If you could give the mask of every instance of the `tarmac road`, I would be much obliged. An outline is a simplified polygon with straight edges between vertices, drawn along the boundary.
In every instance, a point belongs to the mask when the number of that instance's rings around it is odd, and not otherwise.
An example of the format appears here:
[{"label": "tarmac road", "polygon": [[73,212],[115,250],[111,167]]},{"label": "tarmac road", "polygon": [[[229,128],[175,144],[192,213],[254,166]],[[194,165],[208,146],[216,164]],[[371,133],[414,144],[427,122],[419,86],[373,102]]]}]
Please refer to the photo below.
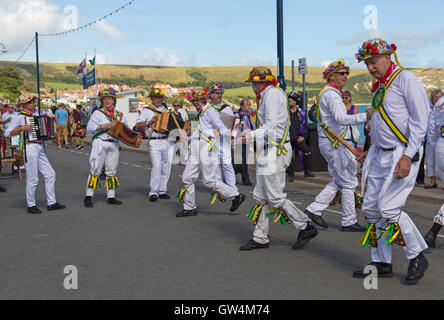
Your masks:
[{"label": "tarmac road", "polygon": [[[426,255],[430,266],[424,278],[415,287],[402,284],[408,263],[401,248],[394,245],[393,263],[395,276],[390,279],[378,279],[378,290],[365,290],[363,281],[351,277],[353,271],[361,268],[369,262],[369,249],[361,247],[357,241],[363,234],[340,232],[340,207],[331,208],[324,216],[330,226],[328,230],[320,230],[319,235],[302,252],[290,249],[297,237],[297,231],[291,226],[271,225],[271,241],[270,249],[241,252],[238,248],[252,237],[253,226],[245,216],[254,203],[252,197],[253,187],[239,186],[248,198],[235,215],[228,213],[229,205],[218,202],[212,207],[209,203],[209,192],[199,183],[196,197],[200,212],[198,216],[179,219],[174,215],[183,209],[174,199],[181,186],[182,166],[174,166],[169,185],[171,200],[163,200],[153,203],[148,201],[148,184],[151,167],[147,154],[122,151],[118,175],[121,184],[116,197],[124,202],[123,206],[110,206],[106,204],[104,190],[97,191],[93,209],[83,208],[83,199],[89,168],[89,151],[58,150],[47,144],[47,153],[57,173],[56,193],[59,201],[67,206],[66,210],[54,213],[47,212],[42,178],[37,193],[38,205],[43,211],[42,215],[32,216],[25,213],[25,182],[14,179],[1,179],[2,183],[8,188],[8,193],[0,195],[0,299],[177,299],[181,300],[232,299],[260,300],[315,299],[444,299],[444,268],[444,238],[438,238],[438,247]],[[430,226],[440,205],[408,201],[406,209],[423,234]],[[323,187],[313,183],[298,182],[287,185],[288,196],[303,210]],[[64,273],[65,266],[75,266],[78,273],[78,290],[68,290],[64,288],[65,277],[73,274]],[[359,222],[364,223],[361,213]]]}]

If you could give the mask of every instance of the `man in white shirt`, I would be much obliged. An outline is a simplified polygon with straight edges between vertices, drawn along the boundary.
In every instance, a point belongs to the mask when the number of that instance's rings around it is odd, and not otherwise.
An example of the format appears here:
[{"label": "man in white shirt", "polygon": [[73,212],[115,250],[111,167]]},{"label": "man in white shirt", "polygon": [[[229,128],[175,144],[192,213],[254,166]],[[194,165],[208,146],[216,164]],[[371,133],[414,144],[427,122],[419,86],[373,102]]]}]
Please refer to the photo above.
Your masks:
[{"label": "man in white shirt", "polygon": [[351,135],[349,126],[365,123],[370,115],[370,111],[365,114],[348,115],[346,107],[343,101],[343,94],[342,89],[345,87],[349,73],[349,67],[345,65],[343,60],[340,59],[330,64],[324,72],[324,79],[326,83],[320,93],[317,100],[318,106],[318,123],[317,127],[319,139],[319,147],[321,153],[328,163],[328,170],[333,180],[319,193],[314,202],[307,207],[305,213],[318,225],[324,228],[328,228],[328,224],[322,219],[322,212],[330,206],[339,195],[342,199],[342,210],[341,231],[348,232],[356,232],[365,231],[365,228],[359,224],[357,220],[356,207],[360,205],[356,199],[355,189],[358,185],[357,172],[357,162],[354,155],[328,133],[320,124],[322,122],[339,135],[351,145]]},{"label": "man in white shirt", "polygon": [[26,117],[39,116],[35,112],[35,102],[37,97],[20,97],[18,105],[23,107],[23,111],[19,114],[13,117],[5,133],[6,137],[20,135],[23,142],[24,140],[23,151],[24,161],[26,172],[26,196],[28,209],[26,210],[30,214],[42,214],[41,210],[36,206],[35,193],[39,180],[39,171],[44,178],[45,184],[46,198],[48,206],[48,211],[62,210],[66,207],[58,203],[55,194],[55,188],[56,174],[46,155],[43,143],[41,140],[31,142],[28,138],[28,133],[32,131],[32,127],[26,124]]},{"label": "man in white shirt", "polygon": [[[368,153],[364,153],[356,159],[360,162],[365,160],[362,172],[362,189],[368,183],[366,192],[361,192],[364,196],[363,210],[367,221],[367,230],[362,239],[363,246],[371,246],[371,265],[376,268],[380,277],[392,277],[392,248],[393,242],[403,247],[405,255],[410,261],[405,280],[406,284],[415,284],[423,276],[429,264],[422,253],[428,247],[418,229],[407,213],[402,210],[410,193],[414,187],[423,151],[422,145],[425,137],[430,109],[424,86],[415,74],[400,66],[396,54],[397,46],[380,39],[372,39],[363,43],[356,56],[359,62],[364,61],[370,74],[377,80],[373,87],[371,130],[370,134],[373,141]],[[352,275],[358,278],[368,277],[369,273],[361,270]],[[395,55],[396,64],[391,61],[391,54]]]},{"label": "man in white shirt", "polygon": [[195,119],[199,124],[192,134],[188,161],[182,176],[183,186],[176,198],[183,203],[183,211],[175,216],[182,217],[194,216],[198,214],[197,207],[195,201],[195,184],[201,172],[203,183],[205,186],[211,189],[213,193],[210,199],[212,205],[217,198],[223,202],[227,200],[232,200],[232,205],[229,212],[235,212],[244,201],[246,196],[216,178],[215,174],[216,168],[219,164],[218,137],[222,136],[227,133],[227,129],[220,119],[218,111],[211,104],[205,105],[205,101],[208,96],[207,90],[203,91],[195,91],[186,94],[185,98],[193,103],[198,113]]},{"label": "man in white shirt", "polygon": [[116,199],[116,190],[120,185],[117,175],[117,170],[119,162],[119,152],[120,144],[118,139],[108,134],[108,132],[115,124],[118,119],[126,125],[128,125],[126,118],[118,111],[115,108],[117,96],[115,90],[111,88],[107,88],[99,93],[99,97],[101,104],[101,108],[91,116],[87,126],[87,132],[93,134],[92,147],[89,161],[90,165],[90,172],[86,188],[86,195],[84,201],[84,206],[88,208],[93,208],[92,198],[96,189],[100,188],[99,176],[102,172],[102,169],[105,165],[105,173],[106,177],[105,184],[107,196],[107,203],[111,205],[120,205],[123,203]]},{"label": "man in white shirt", "polygon": [[14,110],[13,105],[9,104],[7,107],[7,109],[8,111],[2,115],[1,124],[3,124],[5,131],[7,130],[9,125],[11,121],[17,114]]},{"label": "man in white shirt", "polygon": [[162,133],[156,132],[153,127],[161,114],[169,111],[163,103],[165,96],[164,91],[158,88],[152,88],[150,90],[148,96],[151,98],[153,105],[149,107],[144,108],[140,114],[136,122],[136,128],[145,128],[148,142],[150,158],[152,165],[150,180],[150,188],[149,195],[150,201],[154,202],[160,199],[170,199],[170,197],[167,193],[167,185],[170,177],[174,146],[174,142],[170,142],[168,139],[168,132]]},{"label": "man in white shirt", "polygon": [[286,180],[286,170],[290,164],[292,156],[292,152],[289,133],[290,124],[288,103],[286,94],[280,89],[276,87],[277,81],[268,67],[254,67],[247,80],[251,85],[258,98],[257,124],[255,130],[243,133],[243,137],[238,139],[238,142],[243,143],[256,140],[258,150],[256,168],[256,183],[253,196],[257,204],[250,211],[248,217],[255,225],[253,236],[246,244],[240,247],[240,251],[268,248],[270,243],[269,233],[269,216],[274,215],[274,222],[279,221],[282,225],[293,224],[299,232],[297,240],[293,246],[295,250],[303,249],[311,239],[317,236],[318,232],[316,228],[310,224],[310,219],[288,199],[284,192]]},{"label": "man in white shirt", "polygon": [[[227,129],[227,133],[225,136],[221,136],[220,143],[220,160],[221,166],[218,166],[216,172],[217,179],[221,181],[225,180],[226,185],[227,184],[236,191],[238,191],[236,184],[236,177],[234,169],[232,163],[232,143],[231,134],[232,126],[230,127],[225,126]],[[214,84],[209,88],[210,98],[210,103],[221,115],[225,114],[233,117],[234,122],[234,114],[230,106],[222,102],[222,97],[225,92],[223,82],[219,82]]]}]

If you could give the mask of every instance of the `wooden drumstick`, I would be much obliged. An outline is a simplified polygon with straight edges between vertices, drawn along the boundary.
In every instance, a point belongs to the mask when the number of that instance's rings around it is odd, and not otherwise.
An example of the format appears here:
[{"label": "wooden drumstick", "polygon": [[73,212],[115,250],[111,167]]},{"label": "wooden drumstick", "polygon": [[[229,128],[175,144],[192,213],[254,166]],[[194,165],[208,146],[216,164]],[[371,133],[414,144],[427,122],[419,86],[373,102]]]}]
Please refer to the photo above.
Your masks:
[{"label": "wooden drumstick", "polygon": [[327,126],[324,122],[319,122],[320,126],[324,129],[332,136],[341,143],[345,147],[357,157],[361,154],[354,148],[349,144],[335,132]]}]

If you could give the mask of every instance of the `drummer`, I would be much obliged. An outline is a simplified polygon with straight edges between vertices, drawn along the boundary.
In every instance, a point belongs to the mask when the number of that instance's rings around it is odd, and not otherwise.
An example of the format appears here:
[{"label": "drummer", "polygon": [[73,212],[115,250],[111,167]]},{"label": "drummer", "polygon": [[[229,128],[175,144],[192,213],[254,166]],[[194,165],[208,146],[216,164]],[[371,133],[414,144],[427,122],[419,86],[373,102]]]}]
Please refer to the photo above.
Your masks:
[{"label": "drummer", "polygon": [[139,117],[136,122],[136,126],[138,129],[145,128],[148,141],[149,153],[152,165],[150,180],[150,185],[149,198],[153,203],[159,199],[170,199],[170,197],[167,193],[167,185],[170,177],[171,167],[174,149],[174,141],[168,141],[168,133],[159,133],[154,130],[154,126],[159,118],[159,115],[169,111],[164,103],[165,93],[162,89],[152,87],[149,92],[148,95],[152,102],[152,106],[146,107],[141,112]]},{"label": "drummer", "polygon": [[116,175],[119,161],[119,153],[120,145],[118,139],[108,134],[108,131],[115,125],[117,120],[121,121],[126,125],[128,125],[127,121],[123,114],[116,110],[117,92],[111,88],[107,88],[98,94],[101,105],[101,107],[98,111],[93,113],[87,125],[87,132],[93,134],[91,155],[89,160],[91,168],[86,189],[86,196],[84,200],[85,207],[93,207],[92,199],[95,190],[101,187],[99,180],[99,176],[102,171],[102,167],[105,166],[106,181],[105,179],[107,198],[107,203],[111,205],[120,205],[123,203],[115,198],[116,189],[120,184]]}]

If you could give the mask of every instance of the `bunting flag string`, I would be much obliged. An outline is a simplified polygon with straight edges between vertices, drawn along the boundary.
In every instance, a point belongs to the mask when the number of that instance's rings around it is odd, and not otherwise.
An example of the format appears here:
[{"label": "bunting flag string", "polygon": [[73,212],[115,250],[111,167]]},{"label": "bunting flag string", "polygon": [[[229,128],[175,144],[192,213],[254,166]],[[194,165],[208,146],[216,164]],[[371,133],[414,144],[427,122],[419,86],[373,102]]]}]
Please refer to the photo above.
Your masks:
[{"label": "bunting flag string", "polygon": [[35,35],[30,42],[22,53],[16,61],[15,63],[17,64],[23,57],[29,49],[30,47],[33,43],[35,39]]},{"label": "bunting flag string", "polygon": [[108,14],[93,21],[73,29],[61,32],[47,33],[42,33],[38,36],[47,37],[59,36],[79,31],[80,30],[90,27],[99,22],[106,19],[114,14],[119,12],[119,11],[124,9],[128,6],[133,5],[131,4],[137,0],[131,0],[129,2]]}]

